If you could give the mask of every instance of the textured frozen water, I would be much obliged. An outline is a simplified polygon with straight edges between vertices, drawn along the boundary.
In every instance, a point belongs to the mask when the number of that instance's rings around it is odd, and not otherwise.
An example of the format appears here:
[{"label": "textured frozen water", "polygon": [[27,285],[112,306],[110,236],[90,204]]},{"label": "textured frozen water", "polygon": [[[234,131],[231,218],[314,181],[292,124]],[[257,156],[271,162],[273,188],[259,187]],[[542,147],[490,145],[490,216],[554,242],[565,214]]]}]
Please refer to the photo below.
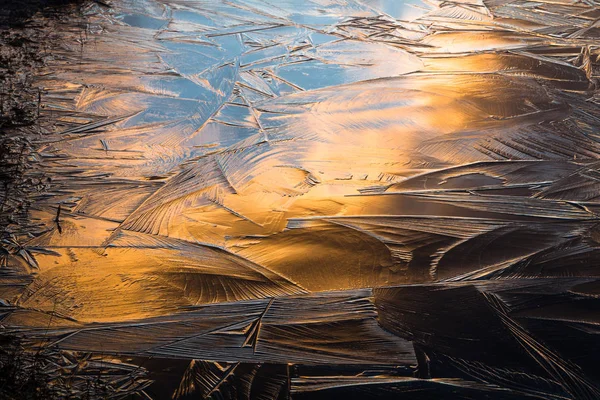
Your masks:
[{"label": "textured frozen water", "polygon": [[[150,357],[194,359],[176,392],[182,397],[197,389],[204,396],[244,397],[321,396],[411,396],[414,389],[426,396],[582,399],[600,398],[597,356],[600,237],[597,226],[600,202],[599,7],[595,1],[495,0],[445,1],[273,0],[114,0],[111,7],[89,6],[85,31],[65,25],[65,44],[38,83],[44,87],[44,117],[56,121],[56,128],[39,140],[40,165],[53,180],[50,192],[36,199],[30,214],[41,230],[6,244],[0,296],[8,305],[1,324],[67,349]],[[264,373],[262,361],[283,367]]]}]

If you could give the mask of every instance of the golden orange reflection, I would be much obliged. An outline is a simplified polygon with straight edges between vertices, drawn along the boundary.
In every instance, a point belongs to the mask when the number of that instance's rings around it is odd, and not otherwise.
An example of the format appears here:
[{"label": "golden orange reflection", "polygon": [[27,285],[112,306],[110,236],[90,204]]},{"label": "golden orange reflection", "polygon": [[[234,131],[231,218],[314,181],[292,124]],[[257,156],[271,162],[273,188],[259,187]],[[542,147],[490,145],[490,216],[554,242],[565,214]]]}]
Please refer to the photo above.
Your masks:
[{"label": "golden orange reflection", "polygon": [[[48,79],[48,86],[77,92],[72,111],[91,116],[89,125],[62,132],[66,137],[41,149],[57,178],[55,196],[37,205],[33,214],[48,230],[26,244],[30,247],[50,249],[52,253],[36,254],[39,271],[18,304],[84,322],[113,322],[170,314],[186,306],[306,293],[432,281],[441,254],[467,238],[503,226],[486,220],[487,212],[460,208],[459,200],[445,202],[417,196],[419,191],[437,189],[426,183],[426,174],[471,163],[539,159],[528,144],[548,140],[538,128],[544,123],[564,119],[570,112],[568,105],[555,99],[548,88],[567,83],[576,92],[590,83],[581,69],[538,55],[518,53],[522,48],[541,44],[538,36],[492,31],[433,33],[411,51],[408,40],[390,48],[387,44],[370,45],[371,36],[361,37],[356,51],[338,36],[323,31],[304,42],[284,34],[297,48],[284,61],[280,55],[269,58],[254,47],[264,38],[256,34],[251,47],[238,36],[211,37],[210,45],[186,41],[162,42],[142,28],[114,28],[98,39],[97,52],[89,54],[80,70],[70,66]],[[325,74],[341,83],[305,90],[302,79],[317,81]],[[503,178],[485,170],[480,180],[483,186],[501,185]],[[135,32],[141,53],[131,53],[131,44],[121,38]],[[445,219],[441,227],[432,226],[431,217]],[[87,81],[86,86],[67,86],[67,81]],[[124,66],[110,68],[114,60],[123,60]],[[438,178],[436,185],[444,190],[446,181]],[[254,57],[241,67],[240,57]],[[318,40],[329,40],[328,46],[318,46]],[[407,187],[392,185],[411,180]],[[560,157],[573,158],[568,149]]]}]

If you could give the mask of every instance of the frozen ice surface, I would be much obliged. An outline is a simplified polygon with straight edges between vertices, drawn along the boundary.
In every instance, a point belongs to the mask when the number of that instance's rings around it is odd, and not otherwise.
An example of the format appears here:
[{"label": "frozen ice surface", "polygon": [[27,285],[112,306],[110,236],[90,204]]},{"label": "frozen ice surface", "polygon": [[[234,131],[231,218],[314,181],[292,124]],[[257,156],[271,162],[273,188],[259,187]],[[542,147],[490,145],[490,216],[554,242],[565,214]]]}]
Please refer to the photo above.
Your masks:
[{"label": "frozen ice surface", "polygon": [[40,165],[52,179],[51,191],[35,200],[30,215],[43,226],[38,232],[4,243],[0,284],[2,325],[65,349],[124,355],[192,360],[174,394],[239,398],[330,398],[334,396],[420,398],[600,399],[599,347],[600,209],[600,93],[600,7],[596,1],[542,0],[397,1],[393,0],[114,0],[111,7],[89,6],[85,33],[65,25],[65,42],[39,83],[43,88],[44,115],[57,121],[56,129],[39,140]]}]

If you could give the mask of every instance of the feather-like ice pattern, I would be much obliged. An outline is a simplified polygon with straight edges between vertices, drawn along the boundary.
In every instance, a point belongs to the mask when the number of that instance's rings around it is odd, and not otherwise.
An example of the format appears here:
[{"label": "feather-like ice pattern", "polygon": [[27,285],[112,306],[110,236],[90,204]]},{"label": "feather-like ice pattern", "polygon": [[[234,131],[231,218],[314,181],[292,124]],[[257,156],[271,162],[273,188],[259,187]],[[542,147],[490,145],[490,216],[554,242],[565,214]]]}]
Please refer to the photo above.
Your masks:
[{"label": "feather-like ice pattern", "polygon": [[[328,293],[299,297],[287,297],[246,302],[239,302],[202,307],[188,312],[133,322],[93,325],[79,329],[61,329],[43,334],[61,348],[93,351],[102,347],[103,352],[173,358],[199,358],[220,362],[229,361],[314,364],[412,364],[415,360],[412,344],[382,329],[377,322],[377,316],[370,289],[352,292]],[[136,345],[130,342],[136,337]]]},{"label": "feather-like ice pattern", "polygon": [[0,252],[0,322],[7,331],[69,351],[94,352],[165,364],[182,360],[181,376],[167,384],[174,398],[252,399],[319,398],[387,398],[594,399],[600,397],[598,308],[600,299],[599,158],[600,5],[597,1],[535,0],[402,1],[325,0],[113,0],[110,8],[94,3],[84,8],[83,23],[60,21],[60,45],[50,50],[55,55],[36,80],[41,92],[40,122],[34,132],[35,164],[25,176],[38,183],[40,170],[49,179],[44,191],[31,195],[28,230],[9,227]]}]

